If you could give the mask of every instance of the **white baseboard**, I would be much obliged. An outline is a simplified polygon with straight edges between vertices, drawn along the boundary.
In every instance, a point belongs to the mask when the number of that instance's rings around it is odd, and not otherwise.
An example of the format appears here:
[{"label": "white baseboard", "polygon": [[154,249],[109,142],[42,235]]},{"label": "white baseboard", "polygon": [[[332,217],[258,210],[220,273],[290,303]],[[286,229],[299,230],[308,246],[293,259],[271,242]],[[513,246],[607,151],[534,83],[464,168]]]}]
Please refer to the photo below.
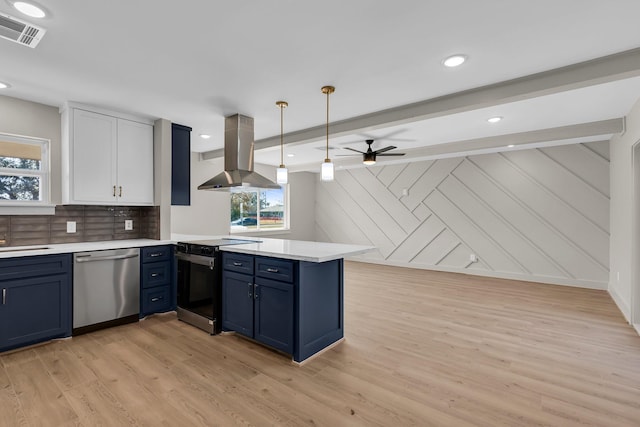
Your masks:
[{"label": "white baseboard", "polygon": [[603,282],[577,279],[561,278],[520,274],[460,268],[433,266],[428,266],[416,264],[392,261],[354,256],[347,259],[350,260],[360,262],[418,269],[458,273],[479,276],[532,282],[575,287],[600,290],[607,290],[608,286],[608,282]]},{"label": "white baseboard", "polygon": [[631,312],[629,304],[622,298],[615,288],[609,286],[608,291],[611,297],[623,315],[625,319],[628,323],[631,323]]}]

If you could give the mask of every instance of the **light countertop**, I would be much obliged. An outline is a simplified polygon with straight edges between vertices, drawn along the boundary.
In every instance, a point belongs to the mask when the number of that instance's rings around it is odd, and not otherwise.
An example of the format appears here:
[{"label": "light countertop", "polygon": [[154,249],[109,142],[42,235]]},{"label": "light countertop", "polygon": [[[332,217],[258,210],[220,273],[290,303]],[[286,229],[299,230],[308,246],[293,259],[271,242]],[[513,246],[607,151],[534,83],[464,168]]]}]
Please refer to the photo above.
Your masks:
[{"label": "light countertop", "polygon": [[312,262],[323,262],[361,254],[374,250],[375,246],[369,246],[348,244],[280,239],[261,237],[247,237],[234,235],[214,236],[207,236],[172,234],[173,241],[196,242],[200,240],[208,240],[226,238],[245,240],[253,240],[257,243],[220,246],[221,251],[231,252]]},{"label": "light countertop", "polygon": [[279,239],[255,237],[217,236],[185,235],[173,234],[170,240],[136,239],[62,244],[49,244],[0,248],[0,258],[12,258],[24,256],[31,256],[81,252],[125,248],[166,245],[184,241],[196,242],[200,240],[207,240],[219,238],[238,238],[244,240],[253,240],[257,242],[238,245],[223,246],[219,248],[224,251],[312,262],[323,262],[343,258],[368,252],[376,248],[371,246]]},{"label": "light countertop", "polygon": [[323,262],[365,253],[376,248],[372,246],[345,244],[280,239],[260,238],[261,242],[255,243],[225,246],[221,246],[220,250],[228,252],[233,252],[288,259],[298,260],[312,262]]},{"label": "light countertop", "polygon": [[24,256],[51,255],[54,254],[72,253],[101,250],[164,245],[174,243],[173,241],[167,240],[141,239],[131,239],[129,240],[120,240],[59,244],[48,244],[28,246],[17,246],[0,248],[0,258],[12,258]]}]

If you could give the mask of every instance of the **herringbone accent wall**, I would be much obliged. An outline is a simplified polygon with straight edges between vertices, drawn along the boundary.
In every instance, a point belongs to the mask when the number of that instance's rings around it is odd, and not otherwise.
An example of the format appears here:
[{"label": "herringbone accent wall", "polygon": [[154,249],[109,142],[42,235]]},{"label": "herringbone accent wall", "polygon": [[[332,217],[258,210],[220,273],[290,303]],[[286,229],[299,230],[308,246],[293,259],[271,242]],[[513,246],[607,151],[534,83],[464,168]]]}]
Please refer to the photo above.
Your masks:
[{"label": "herringbone accent wall", "polygon": [[[609,259],[609,142],[598,142],[452,158],[338,171],[333,182],[318,182],[316,190],[316,236],[322,241],[375,245],[377,251],[358,257],[365,261],[493,276],[606,289],[608,279]],[[477,258],[476,262],[470,261],[473,253]]]}]

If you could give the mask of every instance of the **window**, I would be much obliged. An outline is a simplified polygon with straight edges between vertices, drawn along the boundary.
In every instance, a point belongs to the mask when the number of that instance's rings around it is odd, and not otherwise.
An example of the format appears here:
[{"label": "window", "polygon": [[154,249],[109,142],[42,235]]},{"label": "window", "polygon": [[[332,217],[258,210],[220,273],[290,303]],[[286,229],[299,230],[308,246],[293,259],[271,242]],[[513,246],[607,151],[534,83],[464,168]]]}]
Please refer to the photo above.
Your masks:
[{"label": "window", "polygon": [[277,189],[249,189],[245,188],[235,189],[231,189],[231,231],[256,231],[279,230],[287,229],[288,227],[286,191],[284,187]]},{"label": "window", "polygon": [[0,207],[19,205],[23,206],[30,205],[46,205],[50,202],[49,189],[49,142],[45,140],[4,134],[0,134]]}]

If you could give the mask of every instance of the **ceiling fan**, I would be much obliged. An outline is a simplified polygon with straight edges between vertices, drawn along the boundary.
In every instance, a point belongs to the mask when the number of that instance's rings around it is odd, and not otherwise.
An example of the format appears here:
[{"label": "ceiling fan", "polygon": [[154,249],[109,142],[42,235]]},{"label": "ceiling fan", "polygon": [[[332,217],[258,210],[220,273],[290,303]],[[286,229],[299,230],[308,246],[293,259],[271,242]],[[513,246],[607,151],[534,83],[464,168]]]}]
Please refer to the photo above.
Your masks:
[{"label": "ceiling fan", "polygon": [[[375,141],[372,139],[368,139],[364,142],[369,145],[366,152],[360,151],[352,148],[346,147],[343,148],[349,150],[362,154],[363,158],[363,163],[366,165],[372,165],[376,163],[376,156],[402,156],[406,153],[388,153],[386,152],[398,148],[395,146],[389,146],[376,150],[372,150],[371,146]],[[342,156],[347,156],[346,154]]]}]

